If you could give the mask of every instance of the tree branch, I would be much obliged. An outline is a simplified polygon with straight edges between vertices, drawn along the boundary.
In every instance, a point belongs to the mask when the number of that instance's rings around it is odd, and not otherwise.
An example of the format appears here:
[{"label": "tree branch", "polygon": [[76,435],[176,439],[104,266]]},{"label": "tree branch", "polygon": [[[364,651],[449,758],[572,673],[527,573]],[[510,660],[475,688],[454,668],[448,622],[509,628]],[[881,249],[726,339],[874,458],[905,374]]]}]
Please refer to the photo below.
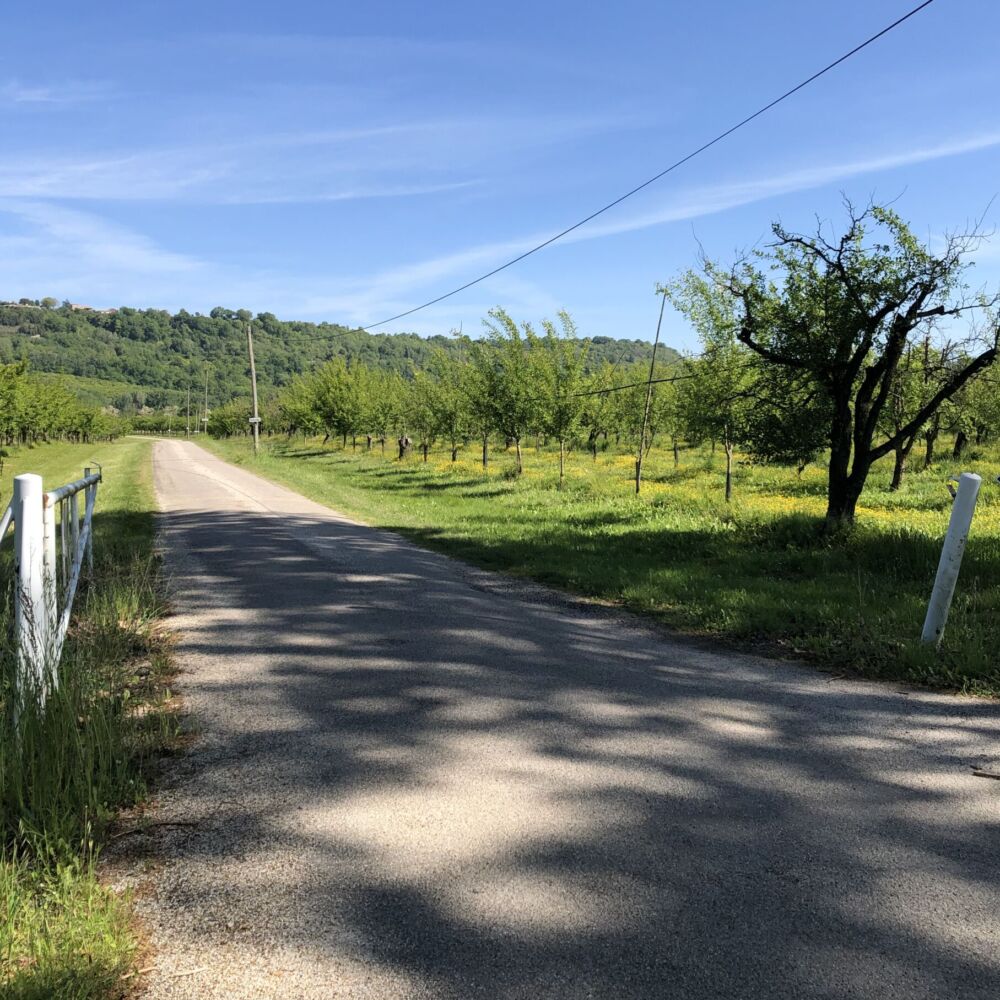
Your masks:
[{"label": "tree branch", "polygon": [[922,425],[933,415],[940,405],[953,395],[978,373],[991,365],[997,357],[997,346],[995,345],[980,355],[943,385],[908,423],[895,434],[870,452],[871,460],[875,461],[888,454],[900,443],[908,437],[916,435]]}]

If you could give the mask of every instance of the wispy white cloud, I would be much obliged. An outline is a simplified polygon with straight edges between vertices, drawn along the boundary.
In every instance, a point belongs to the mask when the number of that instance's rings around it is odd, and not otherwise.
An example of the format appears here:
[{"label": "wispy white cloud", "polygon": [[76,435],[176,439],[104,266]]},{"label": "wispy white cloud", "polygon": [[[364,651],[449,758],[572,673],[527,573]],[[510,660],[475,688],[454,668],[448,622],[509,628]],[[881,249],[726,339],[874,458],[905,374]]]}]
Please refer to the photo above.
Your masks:
[{"label": "wispy white cloud", "polygon": [[[562,243],[576,243],[624,234],[680,221],[687,221],[779,196],[844,182],[856,177],[1000,147],[1000,132],[990,132],[951,141],[872,157],[831,163],[735,182],[691,188],[672,196],[657,208],[589,224],[563,238]],[[520,238],[483,244],[399,267],[373,276],[353,293],[340,293],[329,303],[348,309],[360,322],[367,309],[367,321],[405,309],[415,303],[396,297],[400,292],[426,287],[453,276],[468,277],[478,268],[489,269],[549,238],[553,234],[537,232]],[[315,304],[322,305],[326,300],[317,297]]]},{"label": "wispy white cloud", "polygon": [[[539,233],[469,247],[369,274],[329,280],[317,272],[289,275],[280,271],[253,270],[176,253],[143,235],[94,215],[35,197],[0,198],[0,215],[8,220],[6,227],[0,220],[0,273],[10,294],[57,294],[114,304],[125,302],[204,308],[206,303],[229,302],[301,317],[329,316],[348,323],[369,323],[405,309],[519,253],[551,234]],[[600,220],[570,235],[565,242],[600,239],[717,213],[762,200],[934,160],[1000,147],[1000,133],[985,133],[948,142],[679,191],[643,212]],[[495,276],[459,298],[444,302],[395,326],[427,332],[445,330],[483,312],[500,300],[522,315],[552,314],[559,305],[549,290],[514,270]],[[149,183],[182,183],[165,166]],[[356,190],[355,196],[371,196],[371,192]]]},{"label": "wispy white cloud", "polygon": [[18,80],[10,80],[0,86],[0,106],[14,106],[51,108],[97,100],[110,94],[112,89],[108,83],[100,81],[72,81],[56,84],[28,84]]},{"label": "wispy white cloud", "polygon": [[[269,132],[203,144],[91,155],[47,153],[5,159],[0,165],[0,197],[118,201],[143,200],[213,204],[300,203],[430,195],[481,185],[482,174],[501,153],[508,156],[621,126],[621,120],[610,116],[542,116],[457,118],[402,122],[352,128]],[[296,155],[297,150],[308,150],[308,155]]]},{"label": "wispy white cloud", "polygon": [[41,261],[60,271],[68,269],[102,275],[139,274],[177,274],[188,273],[200,267],[200,262],[190,257],[161,248],[152,240],[127,228],[110,222],[96,215],[44,202],[15,199],[0,199],[0,213],[12,216],[20,223],[20,230],[0,235],[0,257],[5,275]]}]

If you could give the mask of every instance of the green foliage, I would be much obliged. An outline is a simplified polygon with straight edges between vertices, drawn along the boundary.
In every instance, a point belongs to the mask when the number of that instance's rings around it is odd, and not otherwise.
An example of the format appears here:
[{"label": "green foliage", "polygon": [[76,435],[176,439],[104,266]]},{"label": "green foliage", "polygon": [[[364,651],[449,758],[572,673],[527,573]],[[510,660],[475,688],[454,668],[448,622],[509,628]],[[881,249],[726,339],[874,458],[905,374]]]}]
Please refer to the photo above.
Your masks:
[{"label": "green foliage", "polygon": [[[246,352],[246,323],[252,321],[259,383],[264,398],[333,359],[407,375],[428,367],[438,351],[457,356],[465,351],[460,341],[448,336],[420,337],[414,334],[373,334],[336,324],[281,321],[269,312],[253,316],[247,311],[216,307],[209,316],[181,311],[174,315],[160,310],[121,309],[105,312],[8,304],[0,305],[0,364],[26,360],[35,371],[63,373],[85,379],[86,392],[105,392],[100,401],[124,412],[185,406],[187,389],[202,393],[207,370],[212,407],[247,393],[249,373]],[[589,344],[592,363],[621,357],[625,362],[649,357],[650,345],[645,341],[595,337]]]},{"label": "green foliage", "polygon": [[41,871],[31,859],[16,856],[0,861],[0,949],[0,990],[7,1000],[47,1000],[67,998],[74,1000],[105,1000],[126,995],[123,983],[138,951],[138,943],[132,931],[127,903],[102,884],[91,862],[77,860],[61,862]]},{"label": "green foliage", "polygon": [[100,409],[82,405],[71,391],[59,382],[38,378],[29,373],[26,361],[13,364],[0,364],[0,445],[27,444],[59,438],[87,443],[114,438],[126,428],[119,418]]},{"label": "green foliage", "polygon": [[[848,204],[848,224],[840,237],[829,238],[822,224],[811,234],[794,233],[774,224],[775,243],[726,271],[707,261],[701,274],[690,273],[674,286],[675,301],[693,322],[710,350],[718,352],[720,343],[738,341],[752,352],[763,376],[752,390],[762,406],[745,428],[745,438],[758,437],[757,451],[779,458],[797,454],[800,462],[826,445],[830,450],[827,521],[831,528],[853,523],[855,509],[873,463],[892,452],[906,451],[922,428],[928,442],[928,456],[939,427],[948,418],[946,404],[971,379],[991,365],[997,353],[998,325],[986,301],[970,298],[963,282],[968,255],[981,241],[976,233],[949,237],[937,252],[920,243],[893,210],[873,204],[859,214]],[[921,398],[910,398],[903,361],[917,345],[930,343],[932,337],[941,342],[940,353],[949,357],[949,364],[924,365]],[[948,341],[937,327],[942,317],[967,315],[975,308],[988,317],[984,329],[969,328],[962,346]],[[812,438],[804,426],[817,430]]]},{"label": "green foliage", "polygon": [[585,405],[587,346],[578,340],[574,323],[567,311],[559,313],[560,329],[550,320],[543,321],[544,336],[535,346],[536,360],[535,369],[538,398],[538,425],[543,434],[551,436],[562,443],[572,439],[579,431]]}]

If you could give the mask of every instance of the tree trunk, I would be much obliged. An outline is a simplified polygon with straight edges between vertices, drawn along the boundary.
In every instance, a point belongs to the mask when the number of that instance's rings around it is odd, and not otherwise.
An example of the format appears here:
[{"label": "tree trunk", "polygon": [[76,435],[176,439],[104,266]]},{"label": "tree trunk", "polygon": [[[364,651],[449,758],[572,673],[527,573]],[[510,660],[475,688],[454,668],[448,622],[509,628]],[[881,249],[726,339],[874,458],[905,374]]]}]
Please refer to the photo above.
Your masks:
[{"label": "tree trunk", "polygon": [[457,459],[458,446],[453,443],[451,450],[451,459],[452,463],[456,463]]},{"label": "tree trunk", "polygon": [[372,434],[366,434],[366,451],[371,451],[373,440]]},{"label": "tree trunk", "polygon": [[889,488],[893,492],[900,490],[904,474],[908,449],[898,446],[895,450],[895,456],[893,472]]},{"label": "tree trunk", "polygon": [[348,435],[346,431],[345,431],[342,436],[343,439],[342,442],[343,449],[346,450],[347,442]]},{"label": "tree trunk", "polygon": [[853,523],[855,508],[860,489],[855,494],[851,481],[850,466],[852,447],[852,417],[848,396],[841,396],[835,403],[835,408],[831,423],[830,443],[831,447],[828,478],[828,502],[826,518],[828,528]]},{"label": "tree trunk", "polygon": [[833,528],[853,525],[855,517],[856,506],[864,484],[865,477],[860,475],[856,471],[849,476],[830,483],[826,520],[828,528]]},{"label": "tree trunk", "polygon": [[356,452],[357,444],[357,437],[356,435],[352,435],[352,450]]},{"label": "tree trunk", "polygon": [[676,437],[672,438],[673,452],[673,463],[675,469],[679,468],[679,449],[678,442]]},{"label": "tree trunk", "polygon": [[725,499],[726,503],[730,503],[732,494],[732,469],[733,447],[732,441],[727,438],[724,443],[726,458],[725,489]]},{"label": "tree trunk", "polygon": [[953,459],[957,460],[961,458],[963,452],[968,440],[965,432],[960,430],[956,436],[953,451]]},{"label": "tree trunk", "polygon": [[521,449],[520,437],[516,437],[514,440],[516,451],[516,465],[517,475],[520,476],[523,472],[522,452]]},{"label": "tree trunk", "polygon": [[428,447],[430,446],[425,441],[422,445],[423,457],[423,461],[426,463],[428,459]]},{"label": "tree trunk", "polygon": [[488,470],[488,435],[483,434],[482,443],[482,465],[484,470]]},{"label": "tree trunk", "polygon": [[560,488],[562,487],[564,476],[564,454],[565,450],[564,441],[561,437],[559,443],[559,476]]},{"label": "tree trunk", "polygon": [[925,436],[926,444],[924,463],[924,469],[928,468],[933,464],[936,440],[938,435],[937,431],[932,432],[928,431]]}]

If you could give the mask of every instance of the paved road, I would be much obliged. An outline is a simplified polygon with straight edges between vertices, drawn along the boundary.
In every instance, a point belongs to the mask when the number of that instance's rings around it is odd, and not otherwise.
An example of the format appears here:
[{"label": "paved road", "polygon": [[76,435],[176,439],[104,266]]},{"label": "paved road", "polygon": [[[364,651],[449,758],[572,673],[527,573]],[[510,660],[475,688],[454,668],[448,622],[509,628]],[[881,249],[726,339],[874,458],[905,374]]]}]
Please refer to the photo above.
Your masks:
[{"label": "paved road", "polygon": [[200,730],[200,740],[172,771],[158,818],[197,825],[155,828],[164,861],[140,905],[157,952],[150,997],[541,998],[1000,998],[1000,783],[971,777],[970,766],[1000,764],[1000,705],[832,679],[818,672],[684,645],[622,616],[591,610],[420,550],[391,534],[361,526],[178,441],[156,443],[155,476],[177,602],[182,691]]}]

